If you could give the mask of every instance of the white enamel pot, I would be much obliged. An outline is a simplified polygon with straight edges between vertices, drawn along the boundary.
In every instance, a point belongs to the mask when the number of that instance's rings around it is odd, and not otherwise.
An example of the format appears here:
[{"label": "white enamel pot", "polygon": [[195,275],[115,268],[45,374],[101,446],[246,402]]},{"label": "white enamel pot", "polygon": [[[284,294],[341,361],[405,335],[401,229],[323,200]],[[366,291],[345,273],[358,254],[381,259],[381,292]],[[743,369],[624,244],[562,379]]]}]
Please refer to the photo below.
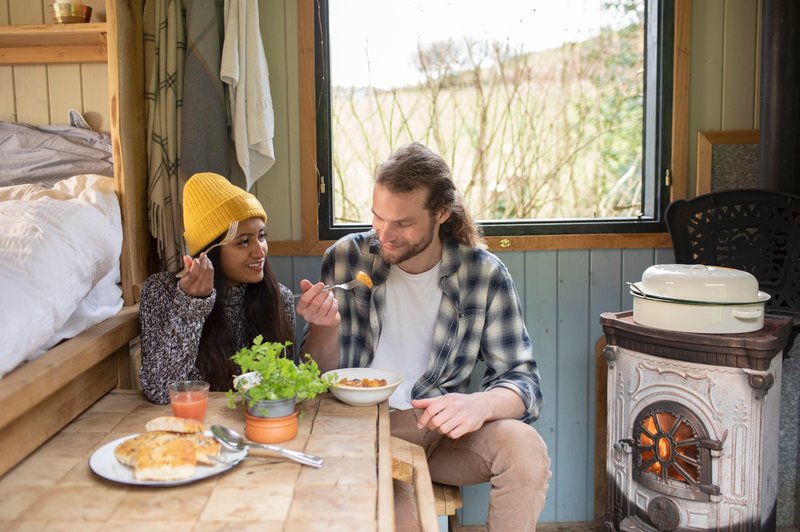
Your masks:
[{"label": "white enamel pot", "polygon": [[758,283],[754,276],[744,271],[712,266],[668,264],[653,266],[644,271],[641,282],[631,284],[631,294],[633,298],[633,318],[636,323],[655,328],[684,332],[719,334],[731,334],[753,332],[763,328],[765,305],[770,296],[758,290]]}]

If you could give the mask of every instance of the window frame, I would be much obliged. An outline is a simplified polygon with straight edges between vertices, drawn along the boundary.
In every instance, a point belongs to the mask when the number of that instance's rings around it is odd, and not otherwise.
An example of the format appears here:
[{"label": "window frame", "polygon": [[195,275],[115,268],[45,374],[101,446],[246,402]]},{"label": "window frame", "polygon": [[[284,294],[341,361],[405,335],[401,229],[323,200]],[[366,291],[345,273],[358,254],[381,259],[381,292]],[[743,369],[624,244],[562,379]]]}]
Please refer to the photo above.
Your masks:
[{"label": "window frame", "polygon": [[[669,145],[669,156],[659,164],[663,172],[658,181],[662,190],[657,201],[661,208],[660,219],[609,223],[601,232],[598,221],[572,222],[570,231],[566,232],[555,223],[537,222],[538,231],[531,234],[502,222],[482,223],[489,248],[495,250],[628,248],[668,248],[672,244],[663,222],[663,210],[670,201],[686,197],[688,172],[688,123],[689,47],[691,0],[646,1],[670,8],[661,18],[667,17],[674,26],[672,47],[658,47],[660,55],[667,56],[672,68],[671,84],[662,86],[657,98],[671,98],[671,112],[662,114],[661,123],[663,142]],[[322,253],[339,235],[319,232],[320,221],[331,215],[330,210],[323,210],[324,195],[329,189],[317,164],[318,155],[325,143],[318,142],[317,117],[327,103],[322,101],[315,82],[317,74],[324,75],[322,62],[315,61],[320,29],[316,19],[325,4],[317,0],[301,0],[298,4],[300,123],[302,199],[302,242],[285,242],[274,250],[281,254],[301,254],[310,255]],[[342,234],[364,229],[370,226],[348,226]]]}]

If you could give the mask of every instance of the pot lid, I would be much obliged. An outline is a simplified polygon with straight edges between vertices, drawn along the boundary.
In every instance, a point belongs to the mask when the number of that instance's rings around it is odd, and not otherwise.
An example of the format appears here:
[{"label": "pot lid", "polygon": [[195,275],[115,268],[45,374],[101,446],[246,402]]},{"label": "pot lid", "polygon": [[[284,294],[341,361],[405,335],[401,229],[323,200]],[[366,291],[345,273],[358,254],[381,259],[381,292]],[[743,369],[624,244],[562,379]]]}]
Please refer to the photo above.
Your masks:
[{"label": "pot lid", "polygon": [[644,295],[662,299],[679,300],[686,302],[719,303],[761,303],[770,299],[769,295],[758,290],[758,281],[753,275],[747,272],[730,268],[704,265],[665,264],[651,266],[644,271],[641,283],[636,283],[636,288]]},{"label": "pot lid", "polygon": [[738,306],[764,303],[772,297],[763,291],[758,291],[758,301],[736,302],[728,302],[695,300],[674,298],[659,296],[652,294],[645,293],[642,288],[642,283],[628,283],[630,287],[630,293],[633,297],[655,301],[694,305],[701,305],[705,306],[712,305],[727,305]]}]

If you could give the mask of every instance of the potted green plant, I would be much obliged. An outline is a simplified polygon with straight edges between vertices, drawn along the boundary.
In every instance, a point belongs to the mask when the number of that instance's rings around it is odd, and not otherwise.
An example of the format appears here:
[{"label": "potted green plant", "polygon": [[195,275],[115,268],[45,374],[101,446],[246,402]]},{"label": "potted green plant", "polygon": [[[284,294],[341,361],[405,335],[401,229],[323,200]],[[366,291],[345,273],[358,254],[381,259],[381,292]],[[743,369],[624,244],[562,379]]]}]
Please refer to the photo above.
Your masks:
[{"label": "potted green plant", "polygon": [[243,374],[234,380],[234,389],[227,391],[228,407],[235,408],[237,399],[241,399],[246,406],[246,433],[250,439],[267,443],[275,443],[294,438],[297,431],[297,418],[296,403],[312,398],[328,389],[334,379],[330,376],[322,377],[315,361],[307,354],[306,361],[296,365],[291,358],[286,356],[286,348],[292,343],[265,342],[260,334],[254,340],[252,346],[241,349],[230,358],[242,369]]}]

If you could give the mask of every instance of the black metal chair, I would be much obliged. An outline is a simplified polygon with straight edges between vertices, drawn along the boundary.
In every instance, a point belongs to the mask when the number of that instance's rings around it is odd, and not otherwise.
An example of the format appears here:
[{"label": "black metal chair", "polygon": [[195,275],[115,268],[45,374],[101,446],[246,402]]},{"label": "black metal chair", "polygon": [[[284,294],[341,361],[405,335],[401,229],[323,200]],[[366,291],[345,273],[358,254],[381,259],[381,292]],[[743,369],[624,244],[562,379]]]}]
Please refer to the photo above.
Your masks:
[{"label": "black metal chair", "polygon": [[795,332],[800,324],[800,196],[759,189],[737,189],[714,192],[686,200],[678,200],[669,205],[666,212],[666,223],[671,236],[676,262],[683,264],[707,264],[733,268],[749,272],[758,280],[760,289],[772,296],[766,305],[766,312],[790,315],[794,318]]}]

